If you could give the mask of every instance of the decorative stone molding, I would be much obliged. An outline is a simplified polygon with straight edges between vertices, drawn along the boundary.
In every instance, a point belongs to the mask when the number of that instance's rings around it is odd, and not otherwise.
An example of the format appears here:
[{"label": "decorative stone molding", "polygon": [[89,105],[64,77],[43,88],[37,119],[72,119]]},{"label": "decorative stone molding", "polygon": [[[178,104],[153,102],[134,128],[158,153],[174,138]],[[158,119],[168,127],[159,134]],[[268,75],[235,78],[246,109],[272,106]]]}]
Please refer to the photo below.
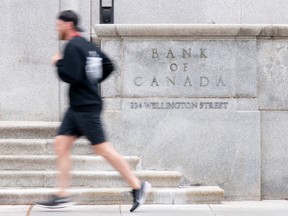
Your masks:
[{"label": "decorative stone molding", "polygon": [[216,37],[214,36],[221,37],[288,37],[288,25],[284,24],[280,25],[273,25],[265,24],[253,25],[233,24],[235,25],[227,24],[117,24],[113,25],[107,24],[99,24],[95,26],[95,36],[102,38],[107,37]]}]

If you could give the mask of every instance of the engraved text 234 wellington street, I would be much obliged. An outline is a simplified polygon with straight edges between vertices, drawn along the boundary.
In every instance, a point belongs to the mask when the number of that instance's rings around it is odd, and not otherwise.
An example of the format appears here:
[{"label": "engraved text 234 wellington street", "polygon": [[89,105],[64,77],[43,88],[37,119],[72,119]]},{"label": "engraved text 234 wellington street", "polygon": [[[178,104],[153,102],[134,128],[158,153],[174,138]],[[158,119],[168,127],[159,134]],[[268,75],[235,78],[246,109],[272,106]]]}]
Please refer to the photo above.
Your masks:
[{"label": "engraved text 234 wellington street", "polygon": [[189,110],[197,109],[204,110],[202,109],[209,110],[213,109],[211,110],[227,109],[229,104],[229,103],[225,101],[226,102],[151,102],[146,101],[142,102],[131,102],[130,104],[130,108],[133,109],[149,109],[168,110],[191,109]]}]

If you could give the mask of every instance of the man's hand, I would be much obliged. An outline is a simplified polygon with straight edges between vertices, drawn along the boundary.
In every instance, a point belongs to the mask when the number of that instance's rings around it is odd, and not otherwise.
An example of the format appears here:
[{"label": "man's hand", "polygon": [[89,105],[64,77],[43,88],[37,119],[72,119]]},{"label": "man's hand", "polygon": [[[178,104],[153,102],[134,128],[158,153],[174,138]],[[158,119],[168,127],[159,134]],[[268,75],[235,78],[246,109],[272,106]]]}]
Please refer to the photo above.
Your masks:
[{"label": "man's hand", "polygon": [[54,55],[51,60],[52,65],[56,65],[57,62],[61,59],[62,59],[62,57],[60,53],[58,53]]}]

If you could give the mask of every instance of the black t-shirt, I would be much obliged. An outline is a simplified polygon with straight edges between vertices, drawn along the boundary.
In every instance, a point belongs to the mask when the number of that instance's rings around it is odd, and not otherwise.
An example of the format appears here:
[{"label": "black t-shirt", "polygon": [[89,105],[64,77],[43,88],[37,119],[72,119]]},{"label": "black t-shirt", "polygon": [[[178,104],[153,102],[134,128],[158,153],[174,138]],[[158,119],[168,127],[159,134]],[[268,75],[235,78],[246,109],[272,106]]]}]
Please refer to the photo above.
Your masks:
[{"label": "black t-shirt", "polygon": [[[64,53],[63,59],[59,60],[56,65],[59,76],[61,80],[70,84],[69,92],[70,106],[73,109],[79,111],[87,111],[102,110],[102,101],[98,91],[98,83],[102,81],[107,78],[114,68],[109,58],[94,45],[94,44],[79,36],[75,36],[68,42],[65,48]],[[87,76],[86,72],[87,60],[91,55],[102,59],[102,63],[103,75],[99,81],[95,83],[90,81]]]}]

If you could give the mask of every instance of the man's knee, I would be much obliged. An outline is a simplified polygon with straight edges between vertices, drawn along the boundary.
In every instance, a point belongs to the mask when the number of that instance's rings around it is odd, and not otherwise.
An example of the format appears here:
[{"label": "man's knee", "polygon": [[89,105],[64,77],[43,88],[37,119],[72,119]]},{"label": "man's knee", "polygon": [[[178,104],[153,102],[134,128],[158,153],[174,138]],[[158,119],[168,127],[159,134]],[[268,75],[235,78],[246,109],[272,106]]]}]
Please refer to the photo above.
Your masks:
[{"label": "man's knee", "polygon": [[69,153],[71,149],[73,143],[75,139],[74,137],[62,136],[57,136],[54,141],[54,149],[57,155],[60,155]]},{"label": "man's knee", "polygon": [[94,145],[94,150],[97,155],[107,158],[106,157],[114,153],[115,151],[110,143],[106,142],[100,144]]}]

